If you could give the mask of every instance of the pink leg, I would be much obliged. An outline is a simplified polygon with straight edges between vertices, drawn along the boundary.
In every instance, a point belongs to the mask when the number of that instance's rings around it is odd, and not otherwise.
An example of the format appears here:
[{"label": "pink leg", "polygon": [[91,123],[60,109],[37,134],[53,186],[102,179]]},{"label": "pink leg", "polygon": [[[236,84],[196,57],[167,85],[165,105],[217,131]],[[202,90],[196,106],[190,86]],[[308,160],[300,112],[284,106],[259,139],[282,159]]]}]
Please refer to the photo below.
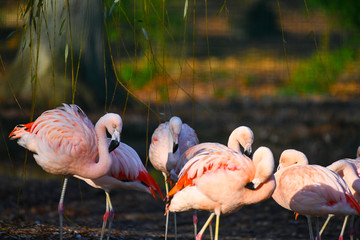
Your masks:
[{"label": "pink leg", "polygon": [[64,239],[63,238],[63,216],[64,210],[63,205],[65,193],[68,180],[67,176],[66,178],[65,176],[64,180],[61,195],[60,200],[58,205],[58,209],[60,225],[60,240]]},{"label": "pink leg", "polygon": [[198,221],[197,212],[198,211],[194,210],[193,217],[194,234],[196,240],[197,231],[197,227]]},{"label": "pink leg", "polygon": [[112,228],[112,222],[114,218],[115,214],[115,211],[114,213],[113,208],[111,208],[109,214],[109,218],[108,233],[107,240],[109,240],[110,236],[111,226]]},{"label": "pink leg", "polygon": [[101,233],[100,240],[102,240],[104,235],[105,230],[108,218],[109,218],[109,207],[107,197],[106,198],[106,210],[103,217],[103,221]]}]

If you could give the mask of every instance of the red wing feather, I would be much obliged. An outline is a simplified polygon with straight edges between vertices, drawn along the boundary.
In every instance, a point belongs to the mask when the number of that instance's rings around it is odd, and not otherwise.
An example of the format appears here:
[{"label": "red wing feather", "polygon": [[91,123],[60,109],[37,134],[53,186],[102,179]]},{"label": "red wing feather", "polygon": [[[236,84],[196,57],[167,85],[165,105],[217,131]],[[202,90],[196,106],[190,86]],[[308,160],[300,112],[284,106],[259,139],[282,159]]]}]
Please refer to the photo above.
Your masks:
[{"label": "red wing feather", "polygon": [[163,200],[163,196],[159,187],[156,182],[153,178],[149,173],[144,171],[140,171],[139,174],[138,179],[135,179],[141,181],[148,185],[153,196],[156,198],[155,191],[154,191],[155,189]]},{"label": "red wing feather", "polygon": [[357,211],[360,216],[360,206],[359,204],[352,195],[348,194],[345,194],[347,201],[351,206],[353,208]]}]

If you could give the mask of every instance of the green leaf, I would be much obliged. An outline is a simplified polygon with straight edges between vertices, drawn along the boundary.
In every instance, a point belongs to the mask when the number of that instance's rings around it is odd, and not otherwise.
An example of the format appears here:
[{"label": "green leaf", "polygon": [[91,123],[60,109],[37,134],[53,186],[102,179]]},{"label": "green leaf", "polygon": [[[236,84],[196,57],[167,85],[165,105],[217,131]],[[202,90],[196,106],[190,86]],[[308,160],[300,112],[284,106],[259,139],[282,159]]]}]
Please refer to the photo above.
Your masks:
[{"label": "green leaf", "polygon": [[114,8],[117,2],[118,4],[119,0],[114,0],[114,2],[113,2],[108,15],[110,18],[110,14],[111,15]]},{"label": "green leaf", "polygon": [[36,75],[33,75],[31,78],[31,83],[33,83],[35,81],[36,77]]},{"label": "green leaf", "polygon": [[65,23],[66,18],[64,18],[61,24],[59,31],[59,35],[61,35],[63,31],[62,32],[63,28],[63,27]]},{"label": "green leaf", "polygon": [[186,16],[187,15],[188,5],[188,0],[185,0],[184,13],[184,20]]},{"label": "green leaf", "polygon": [[66,44],[65,49],[65,65],[67,63],[68,53],[68,44]]},{"label": "green leaf", "polygon": [[147,41],[148,39],[149,41],[148,35],[145,29],[143,28],[145,27],[142,27],[142,31]]}]

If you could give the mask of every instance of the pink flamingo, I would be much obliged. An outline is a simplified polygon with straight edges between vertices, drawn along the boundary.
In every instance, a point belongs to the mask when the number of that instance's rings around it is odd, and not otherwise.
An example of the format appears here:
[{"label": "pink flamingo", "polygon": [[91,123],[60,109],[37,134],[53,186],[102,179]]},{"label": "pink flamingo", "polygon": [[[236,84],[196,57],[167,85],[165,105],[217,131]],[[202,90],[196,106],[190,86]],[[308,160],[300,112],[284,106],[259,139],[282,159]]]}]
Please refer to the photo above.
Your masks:
[{"label": "pink flamingo", "polygon": [[200,240],[205,230],[214,216],[216,216],[215,240],[218,240],[219,224],[219,220],[220,214],[228,214],[233,212],[245,205],[257,203],[270,197],[275,189],[275,181],[273,176],[274,162],[272,151],[265,147],[261,147],[254,152],[253,160],[221,144],[215,143],[203,143],[193,147],[186,151],[184,155],[188,160],[179,175],[179,179],[176,184],[168,194],[168,200],[166,209],[166,213],[186,211],[192,209],[198,209],[211,211],[212,213],[195,239]]},{"label": "pink flamingo", "polygon": [[[350,190],[354,197],[359,204],[360,198],[360,182],[359,178],[360,170],[360,146],[357,151],[357,159],[350,159],[348,158],[339,160],[326,167],[340,175],[345,181],[348,185]],[[354,224],[354,216],[353,214],[351,222],[350,235],[350,239],[353,239],[355,231]],[[338,240],[342,240],[345,229],[348,219],[348,214],[344,220],[343,226]],[[323,232],[329,221],[334,215],[330,214],[324,224],[320,231],[320,237]]]},{"label": "pink flamingo", "polygon": [[252,131],[249,127],[245,126],[241,126],[233,130],[229,137],[227,146],[232,149],[242,154],[241,147],[243,147],[245,156],[250,156],[252,152],[252,146],[254,139],[254,135]]},{"label": "pink flamingo", "polygon": [[[276,188],[272,197],[279,205],[289,210],[307,216],[310,238],[313,239],[313,235],[311,223],[311,217],[316,217],[330,214],[339,215],[350,215],[360,213],[360,207],[350,191],[346,183],[339,175],[324,167],[316,165],[308,165],[308,159],[302,152],[292,149],[288,149],[283,152],[280,157],[278,169],[275,174],[276,184]],[[317,239],[320,239],[319,233],[317,230]]]},{"label": "pink flamingo", "polygon": [[[149,151],[149,159],[154,168],[162,172],[165,181],[166,195],[168,192],[168,180],[177,181],[177,176],[185,162],[181,161],[180,156],[189,148],[199,143],[199,141],[195,132],[191,127],[184,123],[182,121],[179,117],[174,116],[167,122],[160,124],[155,130],[152,136]],[[168,227],[168,215],[166,216],[165,235],[165,239],[167,239]],[[175,238],[177,238],[176,223],[176,216],[174,213],[175,231]],[[196,221],[194,216],[194,227],[196,227]]]},{"label": "pink flamingo", "polygon": [[117,188],[132,189],[150,193],[156,198],[155,190],[156,190],[163,200],[163,196],[160,189],[155,181],[145,168],[139,156],[134,149],[122,142],[110,155],[112,160],[112,164],[111,168],[107,174],[97,179],[87,179],[75,175],[75,177],[83,180],[91,186],[95,188],[99,188],[104,190],[106,195],[106,211],[104,215],[100,240],[103,239],[104,233],[108,218],[109,218],[108,233],[107,239],[109,239],[111,226],[114,215],[114,211],[111,202],[109,193],[111,189]]},{"label": "pink flamingo", "polygon": [[[35,121],[30,123],[17,125],[8,137],[12,140],[18,138],[18,144],[33,152],[35,161],[47,172],[54,174],[64,175],[65,177],[58,207],[60,222],[60,239],[62,239],[63,213],[63,204],[66,187],[69,175],[77,175],[86,178],[96,179],[108,173],[112,163],[109,152],[113,151],[119,144],[122,127],[122,120],[119,115],[112,113],[106,114],[98,120],[95,127],[82,110],[78,106],[63,104],[63,106],[58,108],[46,111],[39,116]],[[106,135],[107,130],[112,136],[110,146]]]}]

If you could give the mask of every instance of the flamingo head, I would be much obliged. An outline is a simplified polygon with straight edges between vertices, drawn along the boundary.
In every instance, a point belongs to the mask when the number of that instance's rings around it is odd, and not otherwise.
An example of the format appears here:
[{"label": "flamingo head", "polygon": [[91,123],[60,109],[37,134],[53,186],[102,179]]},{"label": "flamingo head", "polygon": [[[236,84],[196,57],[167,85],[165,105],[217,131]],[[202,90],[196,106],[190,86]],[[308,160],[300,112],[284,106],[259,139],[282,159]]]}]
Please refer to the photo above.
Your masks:
[{"label": "flamingo head", "polygon": [[238,134],[239,134],[238,139],[238,140],[240,144],[244,149],[244,154],[249,157],[251,156],[252,152],[252,146],[254,139],[254,135],[252,131],[249,127],[245,126],[242,126],[237,129],[239,129]]},{"label": "flamingo head", "polygon": [[177,151],[178,147],[178,141],[179,137],[182,127],[182,120],[178,117],[175,116],[170,119],[169,124],[170,134],[173,142],[173,146],[172,147],[173,151],[171,152],[175,153]]},{"label": "flamingo head", "polygon": [[293,149],[286,149],[288,150],[284,150],[281,155],[279,160],[279,164],[277,170],[278,171],[283,168],[297,164],[298,165],[306,165],[308,164],[308,160],[305,154],[300,151]]},{"label": "flamingo head", "polygon": [[105,126],[107,131],[111,136],[111,141],[108,149],[110,153],[111,152],[119,146],[120,142],[120,136],[122,129],[122,125],[123,125],[121,117],[117,114],[111,113],[109,113],[105,115],[107,118],[107,120]]}]

